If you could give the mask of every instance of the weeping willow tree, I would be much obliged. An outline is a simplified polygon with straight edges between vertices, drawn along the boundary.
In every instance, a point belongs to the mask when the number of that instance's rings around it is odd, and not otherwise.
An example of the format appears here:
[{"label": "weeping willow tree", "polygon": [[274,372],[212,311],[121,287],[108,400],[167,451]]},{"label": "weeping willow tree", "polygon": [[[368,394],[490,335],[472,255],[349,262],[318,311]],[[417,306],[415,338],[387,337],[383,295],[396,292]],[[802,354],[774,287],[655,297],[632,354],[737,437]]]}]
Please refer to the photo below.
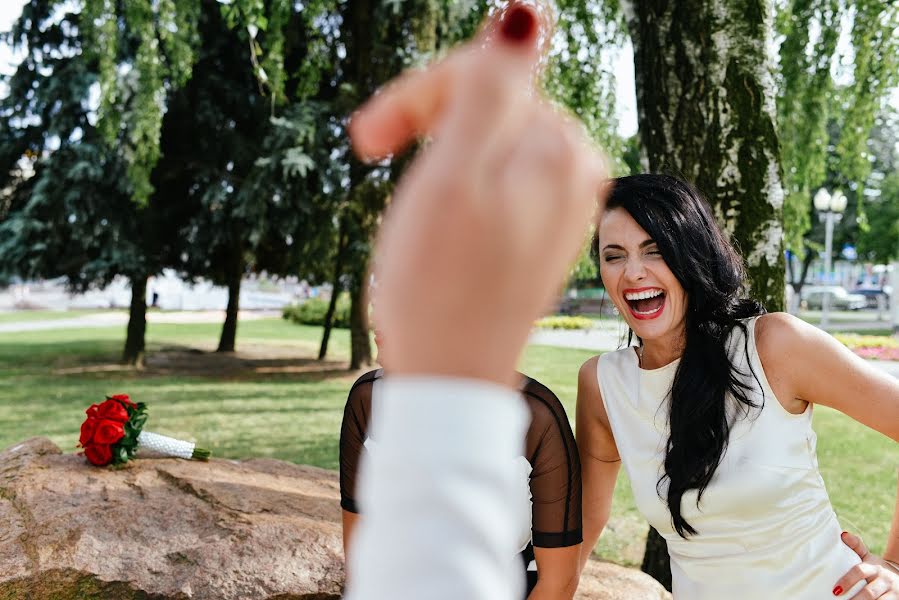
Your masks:
[{"label": "weeping willow tree", "polygon": [[127,171],[134,190],[134,198],[139,204],[146,203],[152,193],[151,174],[159,158],[160,138],[166,91],[184,84],[190,78],[199,39],[197,26],[201,4],[195,0],[126,1],[106,0],[83,0],[82,20],[85,36],[90,42],[83,50],[97,61],[99,73],[100,97],[98,128],[110,145],[118,148],[128,165]]},{"label": "weeping willow tree", "polygon": [[801,265],[796,273],[792,261],[788,262],[791,283],[798,298],[811,262],[824,247],[819,240],[821,234],[815,226],[812,196],[823,185],[842,187],[856,200],[855,210],[858,227],[866,229],[865,191],[874,157],[868,147],[875,121],[899,75],[899,8],[898,4],[873,0],[794,0],[778,4],[777,32],[782,39],[778,73],[777,119],[781,143],[785,193],[784,214],[785,243],[788,250],[799,258]]}]

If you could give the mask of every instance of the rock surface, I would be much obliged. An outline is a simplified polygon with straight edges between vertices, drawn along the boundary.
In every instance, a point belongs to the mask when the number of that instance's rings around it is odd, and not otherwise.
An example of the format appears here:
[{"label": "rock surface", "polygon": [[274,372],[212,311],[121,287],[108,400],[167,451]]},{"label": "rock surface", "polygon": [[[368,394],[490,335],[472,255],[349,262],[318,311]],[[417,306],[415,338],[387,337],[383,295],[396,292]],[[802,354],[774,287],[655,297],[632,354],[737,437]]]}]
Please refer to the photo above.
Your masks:
[{"label": "rock surface", "polygon": [[[33,438],[0,452],[0,600],[54,598],[60,600],[213,600],[323,600],[341,597],[344,573],[340,526],[339,487],[336,472],[269,459],[234,461],[219,459],[204,463],[164,458],[143,458],[118,469],[91,467],[80,455],[66,454],[46,438]],[[592,560],[582,578],[576,600],[663,600],[671,597],[659,584],[642,572]]]},{"label": "rock surface", "polygon": [[656,580],[639,570],[620,566],[613,563],[591,560],[582,574],[575,600],[671,600],[671,594]]},{"label": "rock surface", "polygon": [[77,599],[272,599],[287,600],[340,598],[344,575],[337,479],[331,471],[267,459],[241,461],[215,460],[205,463],[164,458],[136,460],[119,469],[92,467],[79,455],[65,455],[47,438],[34,438],[0,452],[0,599],[42,598]]}]

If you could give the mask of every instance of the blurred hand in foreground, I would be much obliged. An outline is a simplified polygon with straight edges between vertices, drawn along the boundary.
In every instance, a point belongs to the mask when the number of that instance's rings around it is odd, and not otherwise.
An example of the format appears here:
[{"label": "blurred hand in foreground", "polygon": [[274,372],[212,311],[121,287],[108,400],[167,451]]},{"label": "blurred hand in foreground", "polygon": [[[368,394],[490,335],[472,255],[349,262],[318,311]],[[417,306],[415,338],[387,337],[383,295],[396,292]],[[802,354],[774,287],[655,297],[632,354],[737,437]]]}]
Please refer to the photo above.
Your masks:
[{"label": "blurred hand in foreground", "polygon": [[384,366],[395,375],[438,375],[482,379],[512,386],[516,382],[514,369],[533,322],[562,285],[600,201],[606,175],[604,158],[590,143],[581,125],[550,106],[536,89],[536,75],[551,34],[550,11],[516,1],[490,19],[477,37],[426,70],[407,72],[370,99],[353,117],[349,132],[358,155],[370,161],[394,154],[422,135],[432,140],[416,159],[399,184],[380,232],[373,264],[377,265],[377,319],[391,346]]}]

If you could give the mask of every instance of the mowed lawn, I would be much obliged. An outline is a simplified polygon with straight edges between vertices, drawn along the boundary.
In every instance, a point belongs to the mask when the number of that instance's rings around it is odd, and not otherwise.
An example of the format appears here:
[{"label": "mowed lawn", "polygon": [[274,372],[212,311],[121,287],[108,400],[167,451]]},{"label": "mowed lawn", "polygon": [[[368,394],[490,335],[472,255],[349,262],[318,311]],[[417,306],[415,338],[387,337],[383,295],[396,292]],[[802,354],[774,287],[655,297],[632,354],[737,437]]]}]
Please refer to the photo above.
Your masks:
[{"label": "mowed lawn", "polygon": [[[269,457],[331,469],[338,467],[338,433],[345,395],[358,373],[347,371],[348,332],[335,330],[327,363],[315,361],[322,329],[295,325],[279,319],[241,322],[238,332],[238,352],[232,356],[214,354],[220,328],[218,324],[148,324],[148,367],[141,372],[117,365],[124,337],[124,326],[0,334],[0,448],[33,436],[47,436],[68,453],[74,451],[85,408],[106,394],[126,393],[149,404],[148,430],[193,440],[212,450],[215,456],[232,458]],[[820,465],[837,513],[845,529],[861,533],[874,552],[882,551],[895,500],[899,445],[834,411],[817,406],[815,416]],[[647,526],[635,509],[627,480],[622,474],[616,490],[612,519],[596,550],[603,557],[623,564],[640,564]],[[580,350],[533,346],[527,349],[520,369],[546,384],[560,396],[573,422],[578,368],[592,353]]]}]

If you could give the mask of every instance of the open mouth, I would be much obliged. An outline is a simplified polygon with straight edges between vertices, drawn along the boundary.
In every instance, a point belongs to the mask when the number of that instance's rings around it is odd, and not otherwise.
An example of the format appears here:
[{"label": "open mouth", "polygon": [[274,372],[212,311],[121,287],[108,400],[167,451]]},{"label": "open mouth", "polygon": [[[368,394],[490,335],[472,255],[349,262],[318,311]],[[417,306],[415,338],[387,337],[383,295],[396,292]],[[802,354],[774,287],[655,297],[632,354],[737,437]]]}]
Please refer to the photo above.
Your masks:
[{"label": "open mouth", "polygon": [[630,311],[635,318],[642,319],[654,319],[662,313],[665,303],[666,294],[661,288],[643,288],[635,290],[626,290],[624,295]]}]

